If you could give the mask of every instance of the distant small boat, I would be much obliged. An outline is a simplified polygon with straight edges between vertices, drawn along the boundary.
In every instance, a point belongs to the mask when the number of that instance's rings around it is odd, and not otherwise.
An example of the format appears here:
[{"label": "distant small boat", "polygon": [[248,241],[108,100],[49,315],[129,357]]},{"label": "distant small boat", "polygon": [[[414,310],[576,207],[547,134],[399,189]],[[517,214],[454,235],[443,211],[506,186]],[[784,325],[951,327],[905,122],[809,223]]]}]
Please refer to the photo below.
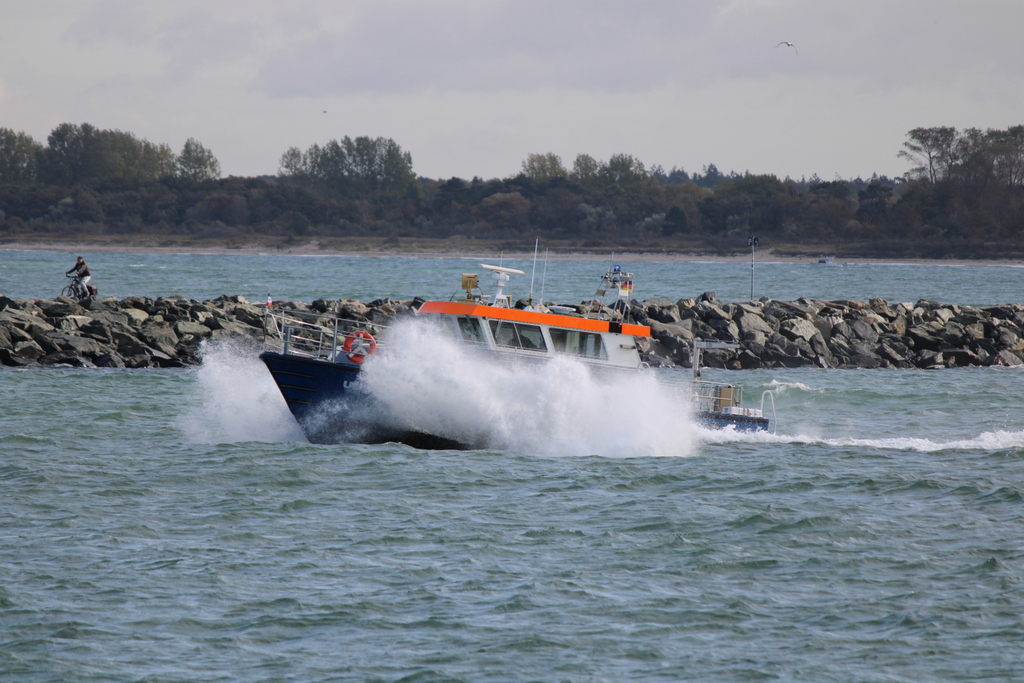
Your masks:
[{"label": "distant small boat", "polygon": [[736,385],[702,380],[702,351],[708,349],[735,349],[740,346],[736,343],[700,340],[694,339],[691,358],[692,370],[691,386],[695,408],[695,418],[702,426],[715,429],[723,428],[731,425],[738,431],[768,431],[770,422],[764,415],[764,398],[770,398],[774,415],[774,395],[768,390],[762,394],[760,408],[743,408],[743,388]]},{"label": "distant small boat", "polygon": [[832,265],[836,265],[834,256],[828,256],[822,258],[818,260],[817,264]]}]

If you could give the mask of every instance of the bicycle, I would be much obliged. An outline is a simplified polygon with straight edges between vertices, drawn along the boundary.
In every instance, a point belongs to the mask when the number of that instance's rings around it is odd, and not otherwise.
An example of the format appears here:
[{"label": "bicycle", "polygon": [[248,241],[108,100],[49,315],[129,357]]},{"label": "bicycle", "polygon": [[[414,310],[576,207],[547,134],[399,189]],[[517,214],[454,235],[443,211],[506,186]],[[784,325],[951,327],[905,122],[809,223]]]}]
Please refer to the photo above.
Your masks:
[{"label": "bicycle", "polygon": [[66,277],[71,278],[71,282],[62,289],[60,296],[67,297],[80,301],[90,296],[86,286],[82,285],[78,275],[66,274]]}]

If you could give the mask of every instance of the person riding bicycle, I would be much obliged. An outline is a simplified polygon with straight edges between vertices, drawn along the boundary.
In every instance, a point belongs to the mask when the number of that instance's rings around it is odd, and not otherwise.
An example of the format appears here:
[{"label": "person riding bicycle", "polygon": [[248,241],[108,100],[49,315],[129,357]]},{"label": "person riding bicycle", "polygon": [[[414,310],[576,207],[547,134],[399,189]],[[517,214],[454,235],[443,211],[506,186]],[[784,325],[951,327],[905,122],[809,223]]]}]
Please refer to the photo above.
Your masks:
[{"label": "person riding bicycle", "polygon": [[65,272],[66,276],[74,271],[84,296],[89,296],[89,289],[87,284],[91,279],[91,274],[88,266],[83,257],[79,256],[74,266]]}]

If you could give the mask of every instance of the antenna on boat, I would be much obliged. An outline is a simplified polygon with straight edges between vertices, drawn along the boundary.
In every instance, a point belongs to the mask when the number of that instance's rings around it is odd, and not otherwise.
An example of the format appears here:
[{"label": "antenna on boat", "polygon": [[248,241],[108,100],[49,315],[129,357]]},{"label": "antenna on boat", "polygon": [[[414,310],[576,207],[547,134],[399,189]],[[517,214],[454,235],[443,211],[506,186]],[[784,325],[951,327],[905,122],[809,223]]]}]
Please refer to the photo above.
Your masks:
[{"label": "antenna on boat", "polygon": [[529,303],[532,307],[533,301],[534,283],[535,279],[537,260],[537,256],[539,244],[539,238],[536,238],[535,245],[535,250],[533,262],[533,270],[531,276],[531,285],[529,297]]},{"label": "antenna on boat", "polygon": [[545,287],[546,279],[546,272],[548,261],[549,248],[546,248],[545,256],[544,269],[542,277],[542,286],[540,298],[539,305],[543,306],[544,291]]}]

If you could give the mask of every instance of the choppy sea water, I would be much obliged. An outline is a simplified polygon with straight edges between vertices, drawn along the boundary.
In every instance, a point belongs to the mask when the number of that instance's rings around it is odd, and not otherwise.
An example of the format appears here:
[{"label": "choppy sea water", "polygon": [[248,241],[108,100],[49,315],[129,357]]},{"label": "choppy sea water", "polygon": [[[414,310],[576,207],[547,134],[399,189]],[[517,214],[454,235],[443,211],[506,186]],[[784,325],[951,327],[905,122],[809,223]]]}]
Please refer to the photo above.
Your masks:
[{"label": "choppy sea water", "polygon": [[[208,347],[203,367],[188,370],[22,369],[0,371],[0,681],[761,681],[1012,681],[1024,678],[1024,369],[706,371],[706,377],[741,382],[750,405],[769,390],[776,404],[777,434],[748,435],[700,430],[675,402],[687,370],[657,370],[654,384],[590,385],[566,366],[527,383],[508,376],[497,393],[454,371],[459,396],[493,429],[501,448],[465,452],[416,450],[402,446],[316,445],[305,443],[250,348]],[[299,259],[289,281],[310,281],[285,297],[355,296],[342,285],[332,290]],[[970,297],[948,289],[938,300],[1003,303],[1017,299],[976,282]],[[380,263],[348,276],[372,281]],[[936,276],[920,288],[942,292],[945,276]],[[237,278],[255,266],[242,262]]]},{"label": "choppy sea water", "polygon": [[[62,273],[74,264],[76,255],[83,255],[91,266],[94,284],[103,296],[167,296],[175,293],[202,300],[225,294],[239,294],[259,303],[270,293],[276,301],[353,298],[365,301],[386,297],[405,300],[418,296],[446,299],[460,292],[460,273],[481,272],[481,284],[490,285],[479,263],[499,264],[523,270],[527,274],[514,280],[507,292],[524,299],[530,292],[547,302],[576,303],[593,295],[602,274],[616,264],[635,274],[635,296],[641,299],[663,297],[674,301],[714,290],[722,302],[747,301],[751,296],[751,263],[631,261],[627,255],[604,261],[565,260],[552,253],[545,262],[543,251],[535,265],[532,258],[432,258],[288,255],[280,254],[194,255],[0,250],[0,293],[13,298],[56,297],[66,282]],[[925,265],[901,263],[881,264],[819,265],[810,258],[806,264],[755,260],[753,298],[767,296],[780,301],[804,297],[827,300],[883,298],[891,302],[914,302],[921,299],[966,305],[998,305],[1023,300],[1024,265]]]}]

